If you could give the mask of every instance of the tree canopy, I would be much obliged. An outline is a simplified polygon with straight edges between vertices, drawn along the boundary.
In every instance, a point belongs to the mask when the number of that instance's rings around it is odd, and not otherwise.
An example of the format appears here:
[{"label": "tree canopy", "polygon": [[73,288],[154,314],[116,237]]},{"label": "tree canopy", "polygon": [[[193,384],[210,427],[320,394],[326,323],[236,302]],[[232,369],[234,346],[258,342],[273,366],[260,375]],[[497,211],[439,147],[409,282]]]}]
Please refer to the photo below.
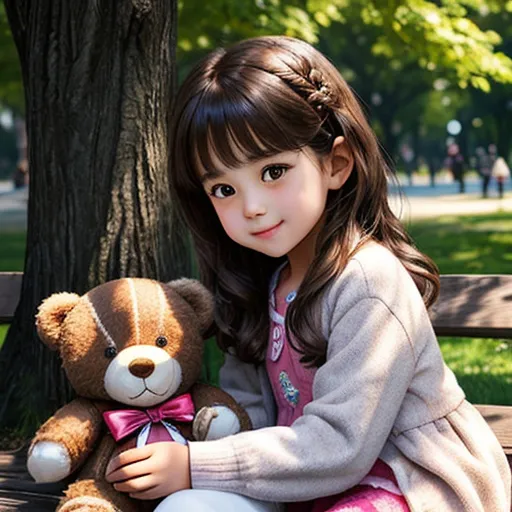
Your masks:
[{"label": "tree canopy", "polygon": [[[458,87],[465,88],[469,86],[488,92],[492,82],[512,83],[512,59],[498,49],[510,24],[503,23],[503,13],[512,13],[512,2],[500,0],[372,0],[218,0],[206,3],[201,0],[183,0],[179,3],[178,60],[184,69],[200,55],[216,46],[252,36],[268,34],[284,34],[301,38],[313,44],[318,44],[326,28],[334,26],[336,34],[331,35],[338,47],[352,48],[353,42],[344,37],[344,32],[352,26],[367,27],[376,37],[366,40],[371,53],[388,61],[412,60],[427,71],[440,71],[453,77]],[[22,108],[23,101],[20,70],[15,48],[10,35],[4,7],[0,4],[0,66],[2,73],[0,88],[0,102],[17,109]]]},{"label": "tree canopy", "polygon": [[319,43],[323,30],[335,23],[341,45],[351,45],[343,36],[344,30],[355,24],[375,28],[376,37],[368,42],[372,54],[390,59],[401,59],[404,55],[418,62],[421,67],[431,71],[439,69],[454,75],[460,88],[471,86],[486,91],[490,90],[490,81],[512,83],[512,59],[496,49],[502,42],[502,36],[491,27],[483,28],[476,21],[489,14],[512,10],[512,2],[503,3],[499,0],[443,0],[439,2],[424,0],[286,0],[219,0],[205,5],[201,0],[181,0],[180,9],[178,47],[182,56],[190,52],[195,53],[247,37],[264,34],[283,34],[299,37],[313,44]]}]

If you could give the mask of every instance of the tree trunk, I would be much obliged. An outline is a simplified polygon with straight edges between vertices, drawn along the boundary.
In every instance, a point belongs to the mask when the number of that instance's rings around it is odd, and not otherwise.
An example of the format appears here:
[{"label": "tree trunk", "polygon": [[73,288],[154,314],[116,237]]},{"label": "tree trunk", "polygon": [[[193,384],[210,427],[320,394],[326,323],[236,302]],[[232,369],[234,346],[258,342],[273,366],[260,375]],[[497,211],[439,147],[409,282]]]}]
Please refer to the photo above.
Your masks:
[{"label": "tree trunk", "polygon": [[191,274],[186,232],[172,218],[167,174],[169,110],[175,83],[176,0],[84,0],[76,3],[65,0],[5,0],[6,9],[20,57],[25,88],[30,170],[31,175],[28,211],[27,247],[21,300],[0,356],[0,425],[20,427],[29,432],[54,410],[69,399],[69,390],[57,359],[37,338],[34,327],[34,315],[41,300],[56,291],[73,291],[80,294],[103,281],[125,276],[141,276],[164,280]]}]

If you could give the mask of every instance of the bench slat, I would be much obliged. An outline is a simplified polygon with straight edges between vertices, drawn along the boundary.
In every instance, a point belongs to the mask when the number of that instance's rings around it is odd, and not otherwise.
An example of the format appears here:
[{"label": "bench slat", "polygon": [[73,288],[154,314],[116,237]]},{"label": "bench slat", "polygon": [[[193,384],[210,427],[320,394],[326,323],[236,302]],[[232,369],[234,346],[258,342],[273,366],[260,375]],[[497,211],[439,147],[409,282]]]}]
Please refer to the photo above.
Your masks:
[{"label": "bench slat", "polygon": [[0,323],[5,322],[9,322],[12,318],[19,300],[21,290],[22,274],[21,272],[0,272]]},{"label": "bench slat", "polygon": [[476,405],[477,408],[494,432],[504,450],[507,455],[512,455],[512,406]]},{"label": "bench slat", "polygon": [[9,490],[4,490],[0,489],[0,511],[5,512],[54,512],[59,500],[55,497],[42,494],[28,492]]},{"label": "bench slat", "polygon": [[436,334],[442,336],[449,336],[503,338],[512,338],[512,275],[441,275],[441,296],[432,309],[431,316]]},{"label": "bench slat", "polygon": [[62,482],[52,483],[36,483],[29,474],[26,467],[28,444],[19,449],[7,452],[0,452],[0,510],[5,511],[18,510],[39,512],[54,511],[67,484]]}]

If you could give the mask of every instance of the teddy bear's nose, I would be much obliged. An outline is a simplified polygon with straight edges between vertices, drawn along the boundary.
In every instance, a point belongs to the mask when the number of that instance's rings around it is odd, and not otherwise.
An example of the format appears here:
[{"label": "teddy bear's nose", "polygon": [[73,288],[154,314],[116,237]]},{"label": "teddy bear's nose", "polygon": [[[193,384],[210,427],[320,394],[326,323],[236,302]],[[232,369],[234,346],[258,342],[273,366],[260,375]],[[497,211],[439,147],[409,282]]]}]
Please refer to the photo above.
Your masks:
[{"label": "teddy bear's nose", "polygon": [[155,364],[151,359],[145,358],[137,358],[130,363],[128,367],[130,373],[137,377],[142,378],[146,378],[150,376],[153,372],[155,368]]}]

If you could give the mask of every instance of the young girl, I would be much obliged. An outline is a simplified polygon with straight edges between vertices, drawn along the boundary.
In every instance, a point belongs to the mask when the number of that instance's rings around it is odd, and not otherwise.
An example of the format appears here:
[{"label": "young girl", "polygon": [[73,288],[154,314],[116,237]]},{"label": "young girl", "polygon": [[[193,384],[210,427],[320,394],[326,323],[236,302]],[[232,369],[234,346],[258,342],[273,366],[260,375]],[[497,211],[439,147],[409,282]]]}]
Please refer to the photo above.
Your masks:
[{"label": "young girl", "polygon": [[192,71],[177,95],[172,136],[170,177],[173,193],[192,232],[204,282],[215,295],[218,342],[227,355],[220,382],[250,413],[254,430],[214,441],[156,444],[126,452],[111,462],[107,475],[117,488],[143,500],[169,495],[156,510],[267,511],[286,506],[289,511],[510,511],[510,472],[501,447],[481,416],[466,400],[451,371],[444,365],[426,308],[436,300],[439,287],[437,268],[415,248],[387,203],[387,168],[376,140],[350,88],[329,61],[307,43],[284,37],[263,37],[243,41],[230,48],[214,51]]}]

